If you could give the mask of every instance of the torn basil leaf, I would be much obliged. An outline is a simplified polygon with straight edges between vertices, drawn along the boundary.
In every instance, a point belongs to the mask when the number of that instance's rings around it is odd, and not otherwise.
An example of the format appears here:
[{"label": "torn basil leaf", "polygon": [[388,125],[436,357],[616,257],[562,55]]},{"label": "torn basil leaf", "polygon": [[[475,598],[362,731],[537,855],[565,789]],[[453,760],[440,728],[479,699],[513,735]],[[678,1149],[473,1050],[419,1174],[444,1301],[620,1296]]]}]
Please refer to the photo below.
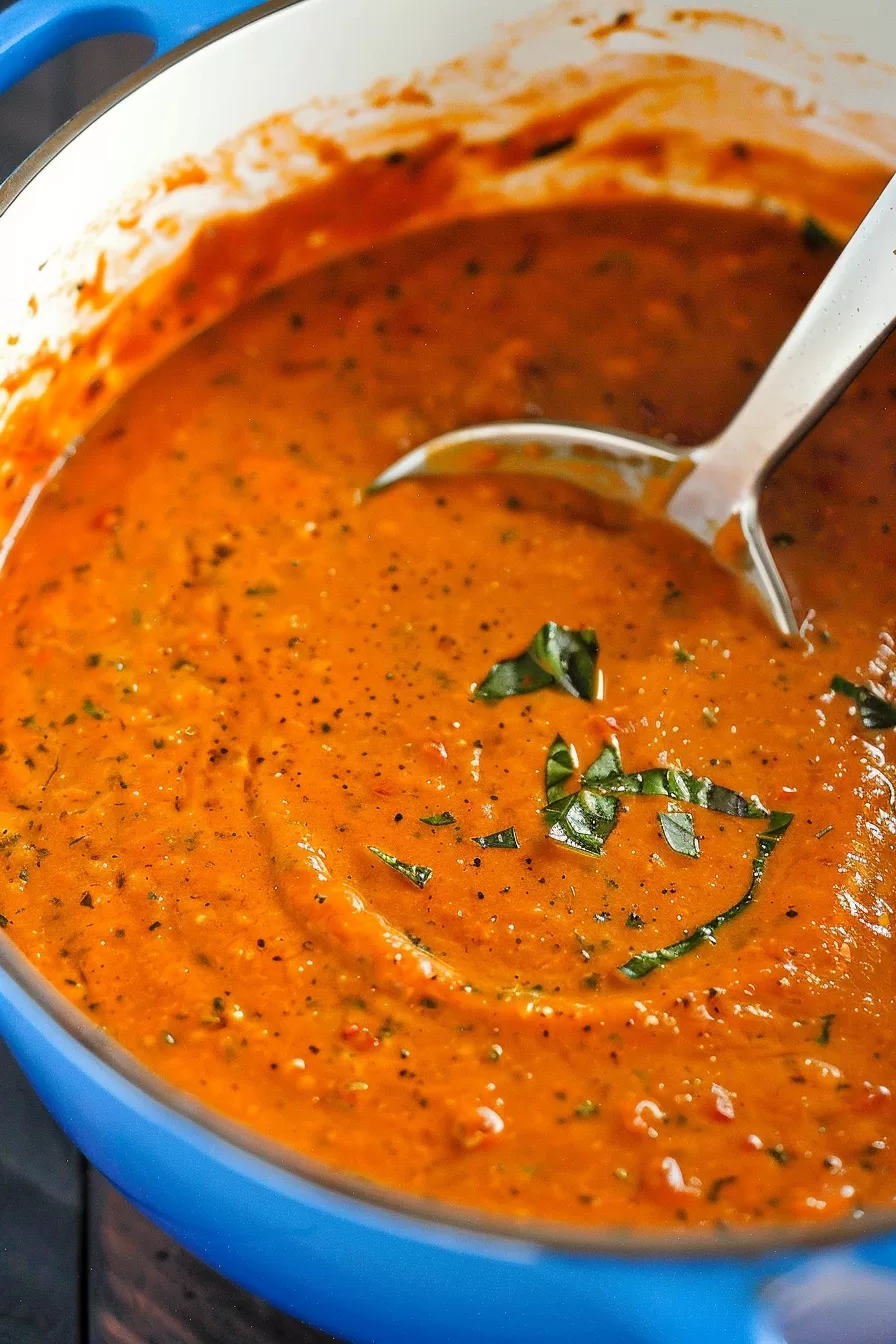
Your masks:
[{"label": "torn basil leaf", "polygon": [[831,691],[851,698],[856,702],[860,719],[865,729],[871,731],[887,730],[896,727],[896,704],[892,704],[865,686],[855,684],[840,676],[835,676],[831,682]]},{"label": "torn basil leaf", "polygon": [[476,699],[498,700],[555,685],[574,697],[589,700],[594,698],[596,666],[599,653],[599,645],[594,629],[586,628],[576,631],[549,621],[534,636],[527,650],[518,656],[495,664],[475,691]]},{"label": "torn basil leaf", "polygon": [[617,740],[614,736],[609,743],[605,743],[598,757],[585,772],[582,779],[583,787],[597,787],[609,779],[623,776],[623,768],[621,755]]},{"label": "torn basil leaf", "polygon": [[515,828],[512,826],[497,832],[483,836],[471,837],[472,842],[485,849],[519,849],[520,846]]},{"label": "torn basil leaf", "polygon": [[663,835],[668,845],[677,853],[687,857],[698,858],[700,854],[699,843],[695,833],[693,819],[689,813],[661,812],[657,814]]},{"label": "torn basil leaf", "polygon": [[419,865],[409,865],[388,854],[377,847],[372,845],[367,848],[383,862],[409,880],[416,886],[421,889],[428,883],[434,873],[431,868]]},{"label": "torn basil leaf", "polygon": [[563,797],[565,784],[574,772],[577,762],[574,748],[568,745],[559,733],[557,734],[549,749],[545,766],[545,794],[547,803],[552,803]]},{"label": "torn basil leaf", "polygon": [[708,943],[714,944],[717,931],[744,911],[752,902],[764,874],[766,862],[793,820],[793,814],[777,811],[769,813],[765,829],[757,836],[756,851],[752,864],[751,880],[746,892],[735,904],[696,928],[687,937],[661,948],[636,954],[617,969],[629,979],[638,979]]},{"label": "torn basil leaf", "polygon": [[552,823],[548,832],[550,838],[571,848],[596,855],[601,853],[604,843],[615,827],[618,809],[617,799],[583,788],[577,792],[549,805],[545,810],[546,817]]},{"label": "torn basil leaf", "polygon": [[435,827],[439,827],[452,824],[456,824],[456,819],[448,810],[441,813],[423,817],[419,819],[421,823]]}]

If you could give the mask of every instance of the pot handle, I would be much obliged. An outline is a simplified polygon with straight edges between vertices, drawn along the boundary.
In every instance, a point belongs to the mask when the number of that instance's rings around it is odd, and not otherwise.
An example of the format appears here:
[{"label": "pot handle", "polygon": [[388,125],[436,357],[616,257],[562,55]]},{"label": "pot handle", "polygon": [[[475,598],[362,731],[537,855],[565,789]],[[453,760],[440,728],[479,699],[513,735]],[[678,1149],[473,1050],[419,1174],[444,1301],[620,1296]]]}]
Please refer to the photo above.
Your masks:
[{"label": "pot handle", "polygon": [[18,0],[0,13],[0,94],[51,58],[83,40],[113,33],[132,32],[149,36],[156,43],[155,56],[160,55],[249,8],[245,0]]}]

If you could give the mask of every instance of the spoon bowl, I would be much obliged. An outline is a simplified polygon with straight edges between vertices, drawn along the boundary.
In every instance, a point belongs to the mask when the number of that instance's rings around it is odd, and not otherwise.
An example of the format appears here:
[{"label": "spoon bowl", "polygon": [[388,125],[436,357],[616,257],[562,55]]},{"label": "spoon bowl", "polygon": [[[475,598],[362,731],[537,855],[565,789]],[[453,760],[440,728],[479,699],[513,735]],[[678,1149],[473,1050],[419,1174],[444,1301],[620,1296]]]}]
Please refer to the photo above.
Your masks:
[{"label": "spoon bowl", "polygon": [[407,478],[498,472],[545,476],[566,481],[599,496],[667,517],[713,551],[719,561],[742,577],[782,635],[793,636],[802,628],[760,525],[759,508],[762,489],[773,467],[804,438],[896,326],[896,182],[893,178],[842,252],[743,406],[720,435],[706,444],[686,449],[623,430],[540,420],[503,421],[463,428],[431,439],[403,456],[378,476],[368,489],[375,493]]}]

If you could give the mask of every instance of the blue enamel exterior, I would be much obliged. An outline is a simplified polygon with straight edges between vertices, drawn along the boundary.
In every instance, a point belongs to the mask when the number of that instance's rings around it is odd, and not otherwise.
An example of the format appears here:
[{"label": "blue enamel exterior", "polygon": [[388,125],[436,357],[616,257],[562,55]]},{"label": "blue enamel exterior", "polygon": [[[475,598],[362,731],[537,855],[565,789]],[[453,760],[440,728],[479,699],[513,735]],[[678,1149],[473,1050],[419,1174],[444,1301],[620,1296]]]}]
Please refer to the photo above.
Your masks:
[{"label": "blue enamel exterior", "polygon": [[69,0],[18,0],[0,14],[0,94],[47,60],[83,40],[112,33],[131,32],[146,34],[155,41],[158,56],[245,10],[247,6],[239,0]]},{"label": "blue enamel exterior", "polygon": [[[0,1029],[50,1111],[92,1162],[163,1229],[216,1269],[309,1323],[361,1344],[572,1344],[758,1344],[775,1342],[758,1306],[760,1287],[772,1276],[830,1254],[881,1269],[896,1271],[896,1237],[879,1238],[837,1252],[767,1253],[759,1258],[651,1258],[570,1253],[424,1220],[325,1189],[231,1142],[154,1098],[105,1061],[33,999],[17,980],[0,969]],[[152,36],[158,56],[246,9],[240,0],[20,0],[0,14],[0,93],[46,60],[79,41],[111,32],[132,31]]]}]

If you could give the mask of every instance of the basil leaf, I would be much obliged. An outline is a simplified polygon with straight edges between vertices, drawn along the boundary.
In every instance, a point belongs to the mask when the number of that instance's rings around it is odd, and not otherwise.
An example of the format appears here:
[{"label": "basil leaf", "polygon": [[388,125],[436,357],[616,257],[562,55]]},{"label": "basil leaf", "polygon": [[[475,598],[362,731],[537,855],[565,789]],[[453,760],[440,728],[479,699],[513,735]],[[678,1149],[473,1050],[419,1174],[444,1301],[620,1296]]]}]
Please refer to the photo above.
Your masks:
[{"label": "basil leaf", "polygon": [[693,819],[689,813],[657,813],[663,835],[670,848],[679,854],[687,857],[698,858],[700,854],[699,842],[695,834]]},{"label": "basil leaf", "polygon": [[538,666],[527,651],[514,659],[506,660],[493,666],[475,692],[475,699],[496,700],[529,693],[553,685],[553,677]]},{"label": "basil leaf", "polygon": [[617,969],[628,978],[638,979],[708,943],[714,944],[717,931],[744,911],[752,902],[764,874],[766,862],[793,820],[793,814],[773,810],[768,816],[766,827],[757,838],[756,852],[752,864],[751,880],[746,892],[735,904],[696,928],[687,937],[661,948],[636,954]]},{"label": "basil leaf", "polygon": [[604,793],[621,794],[638,794],[646,796],[663,796],[733,817],[759,819],[768,816],[767,810],[757,803],[748,799],[728,788],[714,783],[710,780],[676,768],[654,768],[639,772],[605,776],[592,785]]},{"label": "basil leaf", "polygon": [[582,778],[582,784],[586,787],[596,787],[608,779],[623,776],[623,769],[621,755],[617,740],[614,736],[609,743],[605,743],[598,757],[585,772]]},{"label": "basil leaf", "polygon": [[548,833],[550,838],[571,848],[595,855],[600,854],[604,843],[615,827],[618,809],[618,800],[584,788],[546,807],[545,815],[552,824]]},{"label": "basil leaf", "polygon": [[529,654],[539,667],[550,674],[558,686],[574,697],[590,700],[594,698],[596,664],[599,653],[599,645],[594,629],[586,628],[576,631],[549,621],[538,631],[529,647]]},{"label": "basil leaf", "polygon": [[590,700],[594,697],[596,666],[599,653],[599,645],[594,629],[586,628],[576,631],[549,621],[534,636],[527,650],[518,656],[495,664],[475,691],[475,699],[498,700],[555,685],[574,697]]},{"label": "basil leaf", "polygon": [[485,849],[519,849],[520,846],[514,826],[512,826],[495,833],[471,838],[472,842]]},{"label": "basil leaf", "polygon": [[424,866],[406,864],[375,846],[368,846],[369,851],[390,867],[412,882],[417,887],[421,889],[428,883],[433,874],[433,870]]},{"label": "basil leaf", "polygon": [[887,701],[865,686],[855,684],[840,676],[835,676],[831,682],[831,691],[851,697],[857,703],[859,715],[864,728],[870,731],[884,730],[896,727],[896,705]]},{"label": "basil leaf", "polygon": [[434,827],[438,827],[452,824],[456,824],[456,819],[448,810],[441,813],[423,817],[419,819],[421,823],[429,825]]},{"label": "basil leaf", "polygon": [[577,763],[574,749],[567,744],[560,734],[557,734],[549,749],[545,765],[545,790],[546,800],[549,804],[563,797],[565,783],[574,772]]}]

